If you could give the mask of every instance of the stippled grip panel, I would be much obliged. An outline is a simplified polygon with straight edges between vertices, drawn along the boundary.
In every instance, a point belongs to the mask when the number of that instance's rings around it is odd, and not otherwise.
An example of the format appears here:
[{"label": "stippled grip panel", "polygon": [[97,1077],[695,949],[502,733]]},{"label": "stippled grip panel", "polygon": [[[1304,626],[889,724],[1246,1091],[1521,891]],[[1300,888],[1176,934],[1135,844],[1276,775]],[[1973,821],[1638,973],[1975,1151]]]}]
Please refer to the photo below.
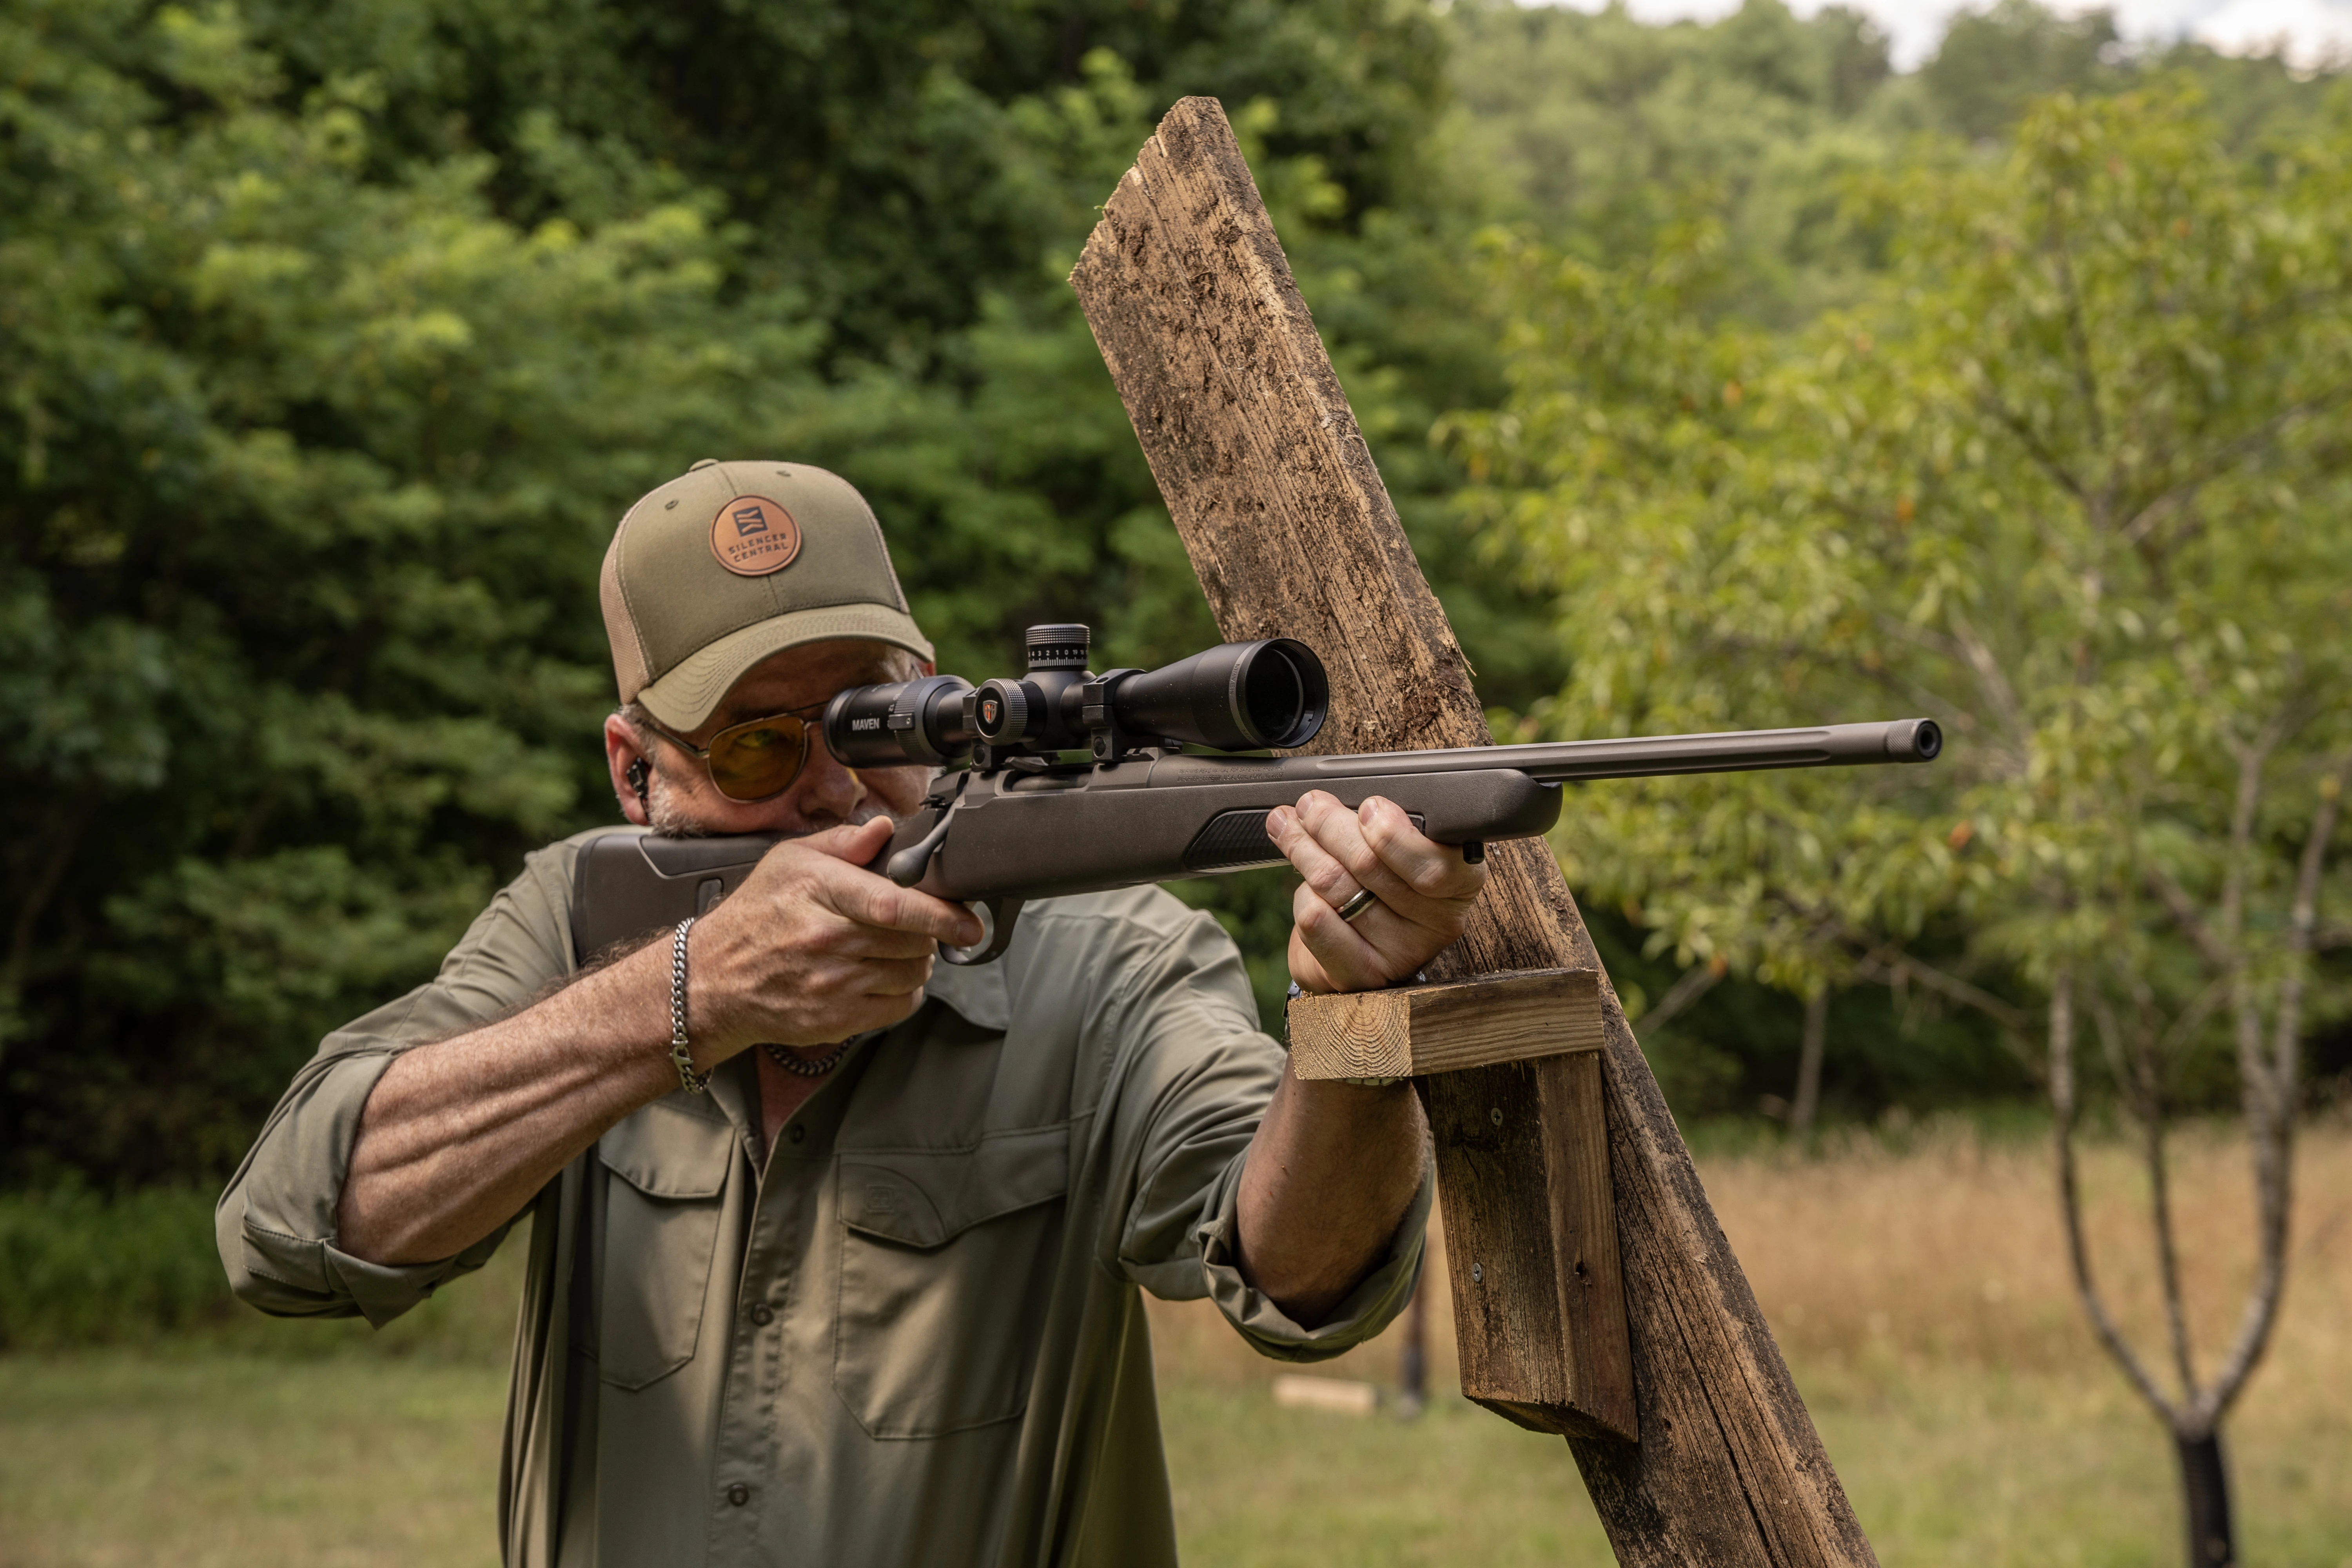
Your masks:
[{"label": "stippled grip panel", "polygon": [[[1280,863],[1284,858],[1264,828],[1267,811],[1258,808],[1225,811],[1208,821],[1183,852],[1182,864],[1189,872],[1210,873]],[[1408,814],[1416,831],[1424,829],[1425,818],[1419,813]]]}]

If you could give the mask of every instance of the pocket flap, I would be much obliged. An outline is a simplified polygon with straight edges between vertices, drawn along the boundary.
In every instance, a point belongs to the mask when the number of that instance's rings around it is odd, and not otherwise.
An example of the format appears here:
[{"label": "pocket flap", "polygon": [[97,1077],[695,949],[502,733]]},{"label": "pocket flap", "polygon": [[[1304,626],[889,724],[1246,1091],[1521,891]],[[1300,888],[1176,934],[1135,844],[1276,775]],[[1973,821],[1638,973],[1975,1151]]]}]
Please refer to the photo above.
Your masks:
[{"label": "pocket flap", "polygon": [[841,1199],[848,1228],[878,1238],[922,1248],[936,1247],[973,1225],[1060,1197],[1068,1188],[1068,1123],[992,1135],[969,1150],[861,1152],[842,1156]]},{"label": "pocket flap", "polygon": [[722,1116],[706,1115],[667,1098],[643,1108],[607,1131],[597,1142],[597,1156],[605,1168],[647,1196],[667,1199],[708,1199],[722,1193],[736,1147],[734,1129]]}]

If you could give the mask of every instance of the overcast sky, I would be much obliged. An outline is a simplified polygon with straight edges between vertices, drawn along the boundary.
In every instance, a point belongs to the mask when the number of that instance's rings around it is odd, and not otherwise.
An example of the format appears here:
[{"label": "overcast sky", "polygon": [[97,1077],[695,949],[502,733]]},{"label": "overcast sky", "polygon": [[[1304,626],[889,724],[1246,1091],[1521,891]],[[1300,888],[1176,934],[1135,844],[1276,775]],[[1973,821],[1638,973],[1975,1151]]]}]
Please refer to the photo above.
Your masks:
[{"label": "overcast sky", "polygon": [[[2251,52],[2284,38],[2292,58],[2307,66],[2352,53],[2352,0],[2115,0],[2113,7],[2127,37],[2168,39],[2186,35],[2229,52]],[[1953,0],[1846,0],[1874,17],[1889,35],[1897,68],[1913,68],[1934,48],[1947,19],[1958,9],[1984,9],[1981,4],[1963,6]],[[1632,14],[1644,20],[1710,19],[1737,10],[1739,0],[1627,0]],[[1807,16],[1819,9],[1823,0],[1791,0],[1792,9]],[[1602,0],[1585,0],[1577,8],[1598,11]],[[2061,3],[2059,10],[2076,11],[2091,7]]]}]

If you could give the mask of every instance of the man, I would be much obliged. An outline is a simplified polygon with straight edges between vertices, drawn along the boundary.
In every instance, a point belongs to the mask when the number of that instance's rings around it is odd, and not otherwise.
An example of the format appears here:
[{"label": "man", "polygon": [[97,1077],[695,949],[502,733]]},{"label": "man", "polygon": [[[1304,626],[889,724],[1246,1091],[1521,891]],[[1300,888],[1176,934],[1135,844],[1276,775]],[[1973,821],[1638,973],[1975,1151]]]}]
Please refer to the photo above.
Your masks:
[{"label": "man", "polygon": [[[501,1483],[502,1545],[509,1564],[1172,1563],[1173,1533],[1139,1292],[1211,1300],[1254,1348],[1292,1361],[1331,1356],[1379,1331],[1411,1294],[1429,1200],[1425,1124],[1409,1086],[1297,1082],[1256,1022],[1239,954],[1213,921],[1154,888],[1037,903],[997,963],[934,967],[935,944],[980,939],[972,914],[865,870],[927,787],[921,769],[846,770],[812,731],[837,689],[929,668],[871,510],[845,480],[802,464],[701,462],[631,509],[607,552],[601,593],[623,704],[604,732],[615,795],[630,823],[668,833],[787,833],[735,893],[687,929],[583,970],[574,964],[568,904],[581,837],[533,854],[427,984],[330,1037],[289,1089],[218,1206],[218,1243],[236,1292],[268,1312],[392,1318],[488,1258],[523,1211],[533,1215]],[[1406,977],[1458,935],[1485,876],[1382,801],[1353,813],[1318,792],[1270,815],[1268,828],[1301,875],[1288,959],[1306,990],[1370,988]],[[1361,890],[1375,897],[1352,922],[1338,910]]]}]

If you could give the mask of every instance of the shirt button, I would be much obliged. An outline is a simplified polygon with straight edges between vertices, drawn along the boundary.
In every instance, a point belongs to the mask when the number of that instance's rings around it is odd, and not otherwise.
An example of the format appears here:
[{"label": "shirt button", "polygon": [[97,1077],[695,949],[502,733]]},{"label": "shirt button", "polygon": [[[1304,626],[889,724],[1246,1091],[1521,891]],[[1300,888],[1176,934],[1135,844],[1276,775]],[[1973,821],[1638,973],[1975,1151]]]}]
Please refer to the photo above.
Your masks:
[{"label": "shirt button", "polygon": [[794,1144],[802,1143],[806,1136],[806,1128],[801,1124],[795,1123],[789,1127],[787,1132],[788,1141]]},{"label": "shirt button", "polygon": [[754,1324],[763,1328],[773,1322],[774,1312],[768,1304],[762,1302],[754,1305],[750,1313],[751,1318]]},{"label": "shirt button", "polygon": [[751,1492],[747,1485],[739,1482],[728,1487],[725,1496],[731,1505],[740,1507],[747,1504]]}]

